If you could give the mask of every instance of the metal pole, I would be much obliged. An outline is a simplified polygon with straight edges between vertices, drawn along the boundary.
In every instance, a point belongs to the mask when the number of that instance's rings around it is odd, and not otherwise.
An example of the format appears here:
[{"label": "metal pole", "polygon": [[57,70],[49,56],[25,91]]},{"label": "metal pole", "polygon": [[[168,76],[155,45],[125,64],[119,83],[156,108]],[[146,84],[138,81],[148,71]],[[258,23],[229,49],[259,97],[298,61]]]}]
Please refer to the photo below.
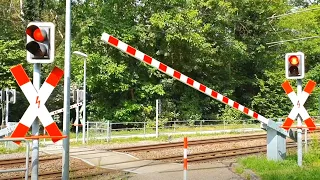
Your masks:
[{"label": "metal pole", "polygon": [[89,123],[88,121],[86,125],[87,129],[87,138],[86,138],[88,142],[89,140]]},{"label": "metal pole", "polygon": [[5,116],[4,105],[2,101],[0,101],[1,109],[1,120],[2,124],[1,122],[2,127],[0,128],[4,128],[5,126]]},{"label": "metal pole", "polygon": [[319,117],[320,115],[320,95],[318,99],[319,101]]},{"label": "metal pole", "polygon": [[84,77],[83,84],[84,82],[83,87],[84,92],[83,95],[83,107],[84,105],[83,114],[83,136],[82,143],[85,144],[85,131],[86,127],[85,129],[86,125],[86,58],[84,58]]},{"label": "metal pole", "polygon": [[159,127],[158,114],[158,98],[156,101],[156,138],[160,137],[159,136],[159,132],[158,125]]},{"label": "metal pole", "polygon": [[111,140],[112,136],[111,138],[112,134],[112,122],[109,122],[109,138],[110,142]]},{"label": "metal pole", "polygon": [[187,155],[188,149],[187,151],[188,146],[188,142],[187,137],[184,137],[184,178],[182,179],[187,180],[187,163],[188,165]]},{"label": "metal pole", "polygon": [[308,139],[307,135],[308,129],[305,129],[305,152],[309,151],[308,150]]},{"label": "metal pole", "polygon": [[[32,165],[31,175],[31,179],[34,180],[38,180],[38,175],[39,157],[39,139],[36,139],[32,140],[32,161],[31,167]],[[36,90],[39,91],[40,87],[41,73],[41,64],[37,63],[34,64],[33,80],[33,84]],[[39,135],[39,122],[38,118],[36,118],[32,125],[32,135],[36,136]]]},{"label": "metal pole", "polygon": [[107,130],[107,142],[109,142],[109,136],[110,138],[109,129],[110,131],[109,124],[109,119],[107,122],[107,128],[106,126]]},{"label": "metal pole", "polygon": [[[297,154],[298,166],[302,167],[302,128],[298,128],[302,126],[302,120],[299,114],[297,117],[297,127],[298,125],[297,134]],[[301,79],[297,79],[297,96],[299,97],[302,91],[302,81]],[[299,107],[299,101],[297,102],[298,104],[298,109]]]},{"label": "metal pole", "polygon": [[28,180],[29,170],[29,159],[30,155],[29,150],[30,152],[29,148],[30,148],[28,140],[25,140],[26,144],[26,166],[25,179]]},{"label": "metal pole", "polygon": [[146,122],[144,122],[144,137],[146,134]]},{"label": "metal pole", "polygon": [[71,0],[66,0],[66,13],[65,20],[66,18],[65,25],[65,53],[64,74],[64,104],[63,125],[63,134],[67,136],[67,137],[63,139],[63,144],[62,165],[62,180],[68,180],[69,178],[69,154],[70,136],[69,138],[70,132],[69,128],[70,126],[70,108],[69,110],[70,102],[70,59],[71,53],[70,55],[71,43]]},{"label": "metal pole", "polygon": [[8,127],[8,123],[9,109],[9,90],[10,89],[6,88],[6,106],[5,119],[6,127]]},{"label": "metal pole", "polygon": [[[79,123],[79,106],[77,106],[76,109],[76,119],[74,125],[75,123],[76,129],[76,142],[78,142],[78,129],[79,125],[78,127]],[[77,95],[76,102],[78,105],[79,101],[79,89],[77,89],[76,92],[76,97]]]}]

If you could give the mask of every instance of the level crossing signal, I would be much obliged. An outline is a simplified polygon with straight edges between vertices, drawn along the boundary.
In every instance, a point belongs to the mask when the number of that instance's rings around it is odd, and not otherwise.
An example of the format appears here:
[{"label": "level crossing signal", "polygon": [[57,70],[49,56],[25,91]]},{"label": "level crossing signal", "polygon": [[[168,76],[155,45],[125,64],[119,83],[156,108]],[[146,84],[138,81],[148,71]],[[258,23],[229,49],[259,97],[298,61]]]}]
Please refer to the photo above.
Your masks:
[{"label": "level crossing signal", "polygon": [[[4,90],[0,90],[0,105],[2,102],[9,101],[9,103],[14,104],[15,104],[16,100],[16,90],[14,89],[8,89]],[[7,93],[8,95],[8,100],[7,97]]]},{"label": "level crossing signal", "polygon": [[295,52],[297,53],[287,53],[285,56],[285,62],[286,78],[289,79],[300,79],[304,78],[305,74],[305,65],[304,60],[305,58],[304,53],[300,52]]},{"label": "level crossing signal", "polygon": [[6,97],[5,91],[4,90],[0,90],[0,103],[5,101]]},{"label": "level crossing signal", "polygon": [[53,23],[49,22],[30,22],[27,27],[26,31],[27,41],[26,45],[27,55],[27,61],[30,63],[51,63],[54,61],[55,45],[54,47],[55,35],[55,27]]}]

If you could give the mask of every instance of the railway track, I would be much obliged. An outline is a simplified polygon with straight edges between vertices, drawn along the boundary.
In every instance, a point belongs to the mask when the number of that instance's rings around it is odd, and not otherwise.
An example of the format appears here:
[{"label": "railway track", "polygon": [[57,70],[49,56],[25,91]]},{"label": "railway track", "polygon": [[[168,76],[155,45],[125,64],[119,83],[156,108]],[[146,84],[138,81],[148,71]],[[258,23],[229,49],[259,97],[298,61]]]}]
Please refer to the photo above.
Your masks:
[{"label": "railway track", "polygon": [[[248,140],[252,140],[266,138],[266,134],[261,134],[257,135],[253,135],[239,136],[233,137],[219,138],[202,140],[198,140],[188,141],[188,146],[191,146],[209,144],[222,143]],[[176,142],[172,143],[164,143],[151,145],[137,146],[127,147],[121,148],[117,148],[107,149],[111,151],[126,152],[147,151],[154,150],[158,150],[162,149],[169,148],[183,147],[183,142]]]},{"label": "railway track", "polygon": [[[225,158],[230,158],[235,157],[260,153],[263,153],[267,151],[266,145],[258,145],[260,146],[255,146],[238,148],[223,150],[214,151],[206,152],[191,154],[188,155],[188,162],[200,162],[214,160]],[[177,163],[181,163],[183,162],[183,158],[182,154],[177,156],[170,156],[151,159],[153,160],[168,161]],[[294,142],[289,142],[291,143],[287,143],[287,148],[295,148],[296,146]]]},{"label": "railway track", "polygon": [[[0,162],[0,166],[3,165],[8,165],[25,163],[26,162],[26,158],[12,158],[10,159],[1,159]],[[45,161],[54,160],[61,159],[61,156],[57,156],[53,157],[40,157],[39,160],[41,162]],[[31,156],[29,159],[29,163],[31,160]]]},{"label": "railway track", "polygon": [[[94,167],[93,166],[89,168],[81,168],[83,167],[73,169],[69,171],[70,173],[70,179],[84,178],[88,177],[89,179],[95,176],[104,174],[112,172],[114,170],[100,169],[100,170],[96,172],[90,172],[91,169],[93,171]],[[60,170],[56,171],[51,171],[43,173],[39,173],[38,178],[39,176],[39,179],[61,179],[62,171]],[[25,176],[23,175],[19,175],[15,176],[11,176],[10,179],[11,180],[20,180],[25,178]],[[77,172],[80,172],[84,170],[89,171],[88,173],[76,175]],[[0,180],[7,180],[8,178],[6,177],[4,178],[0,178]],[[31,178],[30,174],[29,177],[30,178]]]},{"label": "railway track", "polygon": [[[100,168],[98,169],[93,166],[88,166],[84,167],[78,167],[70,170],[70,179],[86,178],[90,179],[96,176],[109,173],[114,171],[115,170],[104,169]],[[25,167],[25,164],[26,158],[12,158],[10,159],[1,159],[0,162],[0,168],[7,169],[11,169],[14,165],[16,169],[17,166]],[[61,169],[57,170],[52,169],[44,172],[40,172],[40,169],[38,175],[39,179],[61,179],[62,171]],[[0,172],[0,180],[8,180],[6,179],[14,180],[18,179],[20,180],[25,178],[24,170],[19,172],[10,174],[10,178],[5,174],[9,174],[5,172],[3,178]],[[43,157],[39,157],[40,164],[49,161],[57,160],[63,158],[60,156],[47,157]],[[31,178],[30,169],[29,170],[29,178]],[[31,161],[31,158],[29,158],[29,161]]]}]

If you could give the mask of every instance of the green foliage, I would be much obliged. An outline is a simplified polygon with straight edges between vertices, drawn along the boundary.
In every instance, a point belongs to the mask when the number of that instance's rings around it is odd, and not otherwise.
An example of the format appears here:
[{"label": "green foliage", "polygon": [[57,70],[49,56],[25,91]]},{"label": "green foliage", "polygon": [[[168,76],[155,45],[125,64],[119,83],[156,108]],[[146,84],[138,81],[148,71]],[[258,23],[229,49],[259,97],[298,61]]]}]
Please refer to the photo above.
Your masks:
[{"label": "green foliage", "polygon": [[[19,153],[26,152],[26,148],[24,144],[22,144],[17,147],[18,148],[11,149],[7,147],[0,146],[0,153],[2,154],[6,154]],[[11,143],[13,143],[12,141]]]},{"label": "green foliage", "polygon": [[1,63],[0,70],[0,89],[2,89],[6,87],[16,87],[15,81],[11,74],[10,69],[13,66],[17,64],[22,63],[20,59],[24,58],[24,53],[25,53],[22,49],[21,51],[22,42],[19,40],[9,40],[11,41],[4,40],[0,40],[0,60],[1,58],[0,65]]},{"label": "green foliage", "polygon": [[[284,71],[272,72],[266,71],[265,73],[265,77],[262,79],[258,79],[258,80],[257,84],[260,90],[260,92],[255,96],[253,101],[252,103],[253,109],[260,109],[259,113],[263,115],[265,115],[270,118],[274,118],[278,117],[287,116],[293,106],[290,100],[287,96],[283,89],[281,88],[281,84],[285,81],[284,76]],[[279,77],[283,77],[284,78],[279,78]],[[294,87],[293,83],[292,86]]]},{"label": "green foliage", "polygon": [[227,123],[234,124],[232,123],[239,122],[238,120],[242,119],[241,117],[243,114],[241,112],[234,109],[229,106],[226,105],[222,113],[220,117],[219,115],[219,119],[223,120],[227,120]]},{"label": "green foliage", "polygon": [[[87,91],[92,98],[87,104],[88,121],[97,121],[107,119],[114,121],[153,121],[155,114],[155,99],[165,99],[161,117],[164,121],[226,118],[230,120],[247,117],[217,101],[187,86],[136,60],[114,48],[101,42],[100,37],[102,33],[106,32],[201,83],[239,103],[267,117],[279,117],[288,115],[292,105],[281,88],[281,84],[284,80],[284,52],[301,51],[306,54],[307,78],[320,82],[318,59],[320,38],[314,38],[302,41],[292,41],[270,45],[266,43],[290,39],[314,36],[319,34],[319,13],[317,2],[312,5],[305,5],[293,8],[291,4],[302,3],[273,0],[247,0],[243,1],[201,0],[132,0],[86,0],[87,1],[72,1],[72,51],[81,51],[87,54]],[[17,87],[9,71],[10,66],[25,62],[24,42],[18,39],[25,39],[25,28],[28,21],[39,20],[56,23],[56,63],[43,66],[43,80],[50,71],[53,65],[63,67],[64,61],[65,1],[45,0],[47,1],[33,0],[24,2],[22,10],[18,1],[1,1],[0,7],[5,10],[1,13],[0,46],[0,86]],[[71,55],[71,84],[81,86],[83,79],[83,58]],[[63,102],[63,87],[61,82],[56,88],[46,104],[49,110],[61,109]],[[311,115],[317,115],[319,107],[318,97],[320,92],[316,89],[307,102],[306,106]],[[304,11],[277,18],[270,17],[295,11]],[[26,68],[30,74],[32,66],[28,64]],[[25,97],[18,101],[25,106]],[[18,119],[21,115],[17,113],[14,118]],[[72,110],[71,119],[75,115]],[[21,9],[24,15],[20,15]]]}]

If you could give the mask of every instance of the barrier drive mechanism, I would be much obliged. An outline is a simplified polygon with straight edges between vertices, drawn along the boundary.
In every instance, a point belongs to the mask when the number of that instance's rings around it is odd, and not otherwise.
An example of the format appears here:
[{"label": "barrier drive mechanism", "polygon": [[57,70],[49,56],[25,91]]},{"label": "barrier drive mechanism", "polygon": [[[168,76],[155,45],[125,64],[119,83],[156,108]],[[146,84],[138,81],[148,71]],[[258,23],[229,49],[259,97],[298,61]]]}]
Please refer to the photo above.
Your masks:
[{"label": "barrier drive mechanism", "polygon": [[[57,125],[52,118],[48,110],[45,105],[45,103],[49,97],[53,90],[57,85],[63,75],[63,71],[57,67],[54,68],[37,93],[37,91],[31,82],[21,64],[10,68],[11,72],[16,80],[22,91],[25,95],[30,104],[29,106],[23,115],[17,126],[13,132],[11,136],[12,138],[19,137],[24,137],[27,133],[34,120],[38,116],[44,127],[50,136],[53,142],[56,142],[63,138],[62,134]],[[18,144],[20,144],[20,141],[14,141]]]}]

